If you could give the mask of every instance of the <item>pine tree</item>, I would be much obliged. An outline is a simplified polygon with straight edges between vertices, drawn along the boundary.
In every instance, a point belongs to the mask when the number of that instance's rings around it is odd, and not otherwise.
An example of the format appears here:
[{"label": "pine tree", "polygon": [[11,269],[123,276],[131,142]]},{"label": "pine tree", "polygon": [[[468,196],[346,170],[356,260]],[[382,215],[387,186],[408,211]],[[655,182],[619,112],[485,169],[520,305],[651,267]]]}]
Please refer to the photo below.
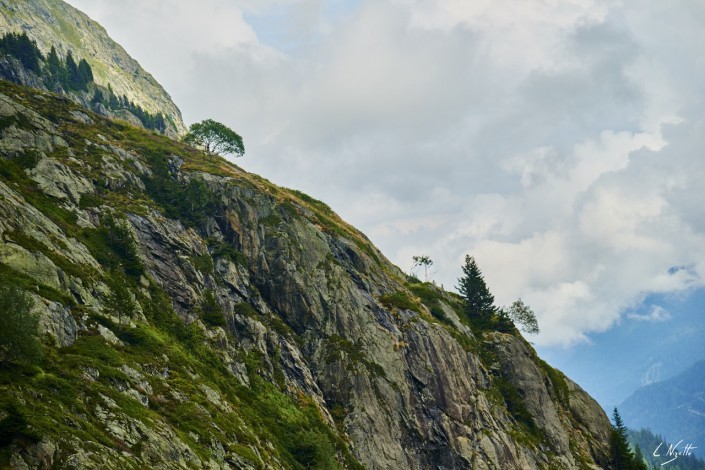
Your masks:
[{"label": "pine tree", "polygon": [[109,285],[111,292],[107,299],[107,306],[117,315],[119,323],[122,324],[125,318],[130,319],[134,313],[136,308],[135,302],[127,287],[127,280],[123,273],[117,270],[110,275]]},{"label": "pine tree", "polygon": [[92,82],[93,82],[94,78],[92,70],[89,64],[85,59],[81,59],[78,65],[78,70],[79,88],[82,90],[87,90],[87,85]]},{"label": "pine tree", "polygon": [[462,269],[464,276],[459,279],[457,288],[460,293],[465,299],[465,310],[469,318],[479,319],[483,324],[483,326],[489,326],[489,322],[496,311],[494,304],[494,297],[490,292],[485,282],[481,272],[473,257],[467,255],[465,259],[465,264]]},{"label": "pine tree", "polygon": [[78,67],[72,54],[70,50],[66,57],[66,88],[70,90],[77,90],[81,88]]},{"label": "pine tree", "polygon": [[109,83],[108,88],[108,108],[115,110],[119,107],[119,103],[117,98],[112,89],[111,85]]},{"label": "pine tree", "polygon": [[647,466],[645,462],[646,460],[641,449],[639,445],[635,446],[634,456],[635,466],[634,464],[633,468],[638,469],[642,468],[646,470]]},{"label": "pine tree", "polygon": [[65,74],[65,67],[59,58],[55,47],[53,45],[47,57],[44,76],[45,76],[45,83],[51,88],[57,88],[62,83],[62,78]]},{"label": "pine tree", "polygon": [[102,92],[99,88],[96,88],[94,95],[91,102],[95,105],[100,103],[104,103],[105,98]]},{"label": "pine tree", "polygon": [[613,429],[610,436],[611,460],[613,470],[647,470],[647,467],[643,460],[638,460],[630,448],[627,436],[627,430],[616,407],[613,412]]},{"label": "pine tree", "polygon": [[161,112],[157,114],[156,118],[156,122],[155,126],[158,131],[163,133],[166,129],[166,124],[164,115]]},{"label": "pine tree", "polygon": [[21,35],[17,35],[17,56],[24,66],[28,69],[36,73],[40,73],[41,70],[40,66],[40,62],[43,58],[41,53],[36,45],[36,43],[30,39],[26,33],[22,33]]}]

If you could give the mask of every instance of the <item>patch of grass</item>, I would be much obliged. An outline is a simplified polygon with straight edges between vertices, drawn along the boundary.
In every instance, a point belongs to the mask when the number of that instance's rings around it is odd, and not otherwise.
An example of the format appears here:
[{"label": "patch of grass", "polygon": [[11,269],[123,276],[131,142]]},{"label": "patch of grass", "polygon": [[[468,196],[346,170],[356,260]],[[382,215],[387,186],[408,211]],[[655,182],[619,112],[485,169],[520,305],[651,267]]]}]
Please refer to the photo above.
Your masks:
[{"label": "patch of grass", "polygon": [[76,266],[61,254],[45,245],[41,242],[20,231],[7,232],[7,237],[15,243],[21,246],[31,252],[40,253],[48,258],[65,273],[75,278],[80,278],[95,277],[97,273],[91,266]]},{"label": "patch of grass", "polygon": [[17,403],[11,401],[0,407],[0,408],[6,416],[0,422],[0,446],[4,447],[12,443],[14,439],[22,438],[37,442],[42,438],[37,431],[32,429],[25,413]]},{"label": "patch of grass", "polygon": [[156,354],[163,350],[164,342],[164,338],[156,334],[153,329],[145,327],[144,325],[139,324],[133,328],[120,325],[111,325],[111,328],[119,339],[137,351],[141,350],[149,353]]},{"label": "patch of grass", "polygon": [[226,326],[225,314],[219,303],[218,303],[211,289],[207,289],[202,296],[202,304],[200,310],[201,319],[207,324],[215,327],[219,326],[222,327]]},{"label": "patch of grass", "polygon": [[341,361],[345,359],[347,370],[353,370],[355,364],[362,364],[372,376],[387,378],[383,368],[378,364],[368,359],[364,353],[360,344],[356,344],[338,335],[332,335],[327,338],[326,349],[326,362],[331,363]]},{"label": "patch of grass", "polygon": [[10,116],[5,116],[0,119],[0,130],[4,130],[10,127],[15,126],[21,129],[30,130],[36,129],[34,125],[30,119],[22,113],[17,113]]},{"label": "patch of grass", "polygon": [[234,263],[247,268],[247,259],[244,254],[236,249],[233,245],[226,242],[220,241],[214,238],[209,238],[206,240],[213,259],[224,258]]},{"label": "patch of grass", "polygon": [[99,195],[88,193],[86,193],[81,196],[79,203],[79,209],[85,210],[89,208],[93,208],[101,206],[103,204],[103,200]]},{"label": "patch of grass", "polygon": [[32,149],[25,149],[21,154],[14,158],[15,162],[24,169],[33,169],[38,163],[41,157],[37,151]]},{"label": "patch of grass", "polygon": [[564,405],[567,408],[569,404],[570,391],[565,377],[561,372],[554,368],[544,361],[536,356],[535,360],[539,366],[546,374],[554,392],[560,403]]},{"label": "patch of grass", "polygon": [[536,425],[535,421],[525,405],[524,400],[516,386],[508,379],[501,377],[495,377],[493,380],[493,385],[498,391],[502,397],[506,406],[507,410],[516,421],[520,428],[529,438],[529,442],[538,443],[545,440],[544,432]]},{"label": "patch of grass", "polygon": [[36,293],[46,299],[66,305],[75,306],[75,301],[69,293],[56,290],[52,287],[41,284],[31,277],[25,274],[21,273],[6,265],[0,262],[0,276],[6,284],[19,287],[23,290]]},{"label": "patch of grass", "polygon": [[63,349],[61,354],[70,354],[92,358],[100,361],[105,364],[118,367],[122,362],[120,353],[113,348],[102,336],[96,334],[94,335],[82,335],[70,346]]},{"label": "patch of grass", "polygon": [[413,302],[405,292],[401,291],[398,291],[394,293],[381,296],[379,298],[380,303],[389,310],[397,309],[414,311],[420,313],[418,306]]},{"label": "patch of grass", "polygon": [[[311,399],[300,392],[295,399],[280,392],[274,384],[263,379],[257,371],[260,366],[260,360],[256,354],[249,354],[246,362],[252,386],[250,390],[242,388],[240,396],[246,408],[243,410],[248,421],[260,423],[267,431],[271,439],[282,447],[281,457],[287,467],[298,469],[315,468],[322,469],[363,468],[353,458],[344,442],[325,424],[319,411]],[[342,454],[344,462],[342,466],[338,461],[336,454]]]},{"label": "patch of grass", "polygon": [[244,302],[239,302],[241,303],[236,304],[234,308],[234,313],[250,318],[255,318],[259,316],[256,310],[248,303]]},{"label": "patch of grass", "polygon": [[263,218],[259,221],[261,225],[270,228],[275,228],[281,224],[283,220],[279,215],[273,212],[267,216]]},{"label": "patch of grass", "polygon": [[209,254],[203,254],[205,255],[193,256],[190,258],[191,262],[195,269],[199,271],[204,274],[213,274],[214,270],[213,260]]}]

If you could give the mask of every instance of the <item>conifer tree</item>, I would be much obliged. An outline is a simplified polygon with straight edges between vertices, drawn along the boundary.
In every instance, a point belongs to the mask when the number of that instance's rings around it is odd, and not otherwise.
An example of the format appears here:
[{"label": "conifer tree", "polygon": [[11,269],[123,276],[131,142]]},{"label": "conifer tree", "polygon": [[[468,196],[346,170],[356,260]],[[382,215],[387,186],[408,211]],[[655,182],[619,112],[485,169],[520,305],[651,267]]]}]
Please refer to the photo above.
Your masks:
[{"label": "conifer tree", "polygon": [[89,83],[93,82],[94,78],[92,70],[89,64],[85,59],[81,59],[78,65],[78,69],[79,89],[86,90]]},{"label": "conifer tree", "polygon": [[79,78],[78,67],[72,54],[70,50],[66,57],[66,76],[65,85],[68,90],[76,90],[80,88],[80,82]]},{"label": "conifer tree", "polygon": [[45,69],[45,82],[49,87],[54,88],[61,84],[63,75],[65,75],[65,68],[58,56],[56,49],[53,44],[47,58]]},{"label": "conifer tree", "polygon": [[474,257],[467,255],[465,259],[465,263],[462,269],[464,275],[458,281],[457,289],[464,298],[466,313],[470,318],[476,318],[486,322],[490,320],[497,310],[494,304],[494,297],[490,292],[485,282],[480,269],[477,265]]},{"label": "conifer tree", "polygon": [[92,104],[104,103],[105,98],[102,92],[99,88],[96,88],[94,95],[92,99]]},{"label": "conifer tree", "polygon": [[613,415],[613,429],[610,436],[610,445],[612,469],[617,470],[647,470],[647,467],[643,460],[638,460],[630,448],[627,436],[627,429],[622,420],[617,408],[614,408]]}]

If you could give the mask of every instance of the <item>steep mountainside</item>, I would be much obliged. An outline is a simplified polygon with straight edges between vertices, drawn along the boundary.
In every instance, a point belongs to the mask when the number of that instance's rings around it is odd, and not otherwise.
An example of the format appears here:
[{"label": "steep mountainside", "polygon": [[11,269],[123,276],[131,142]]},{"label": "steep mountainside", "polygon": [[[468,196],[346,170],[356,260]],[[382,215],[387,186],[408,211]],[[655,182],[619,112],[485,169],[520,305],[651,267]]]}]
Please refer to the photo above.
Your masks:
[{"label": "steep mountainside", "polygon": [[705,361],[701,360],[675,377],[668,380],[643,387],[634,393],[620,405],[620,411],[625,420],[632,428],[648,428],[662,435],[671,442],[676,443],[683,439],[683,444],[692,443],[698,448],[693,453],[699,456],[704,455],[702,447],[705,442]]},{"label": "steep mountainside", "polygon": [[46,55],[54,45],[61,56],[65,56],[70,49],[77,59],[86,59],[92,67],[97,83],[106,87],[110,85],[118,96],[125,95],[148,112],[155,114],[161,112],[165,114],[173,125],[173,134],[180,134],[186,131],[179,110],[162,86],[117,44],[107,34],[104,28],[79,11],[61,0],[0,0],[0,35],[9,32],[26,32],[34,40]]},{"label": "steep mountainside", "polygon": [[0,467],[11,461],[13,468],[196,468],[488,468],[505,469],[605,467],[610,423],[598,404],[566,377],[542,362],[520,335],[478,330],[464,314],[460,299],[429,284],[413,284],[356,230],[340,220],[326,205],[303,194],[278,187],[219,158],[206,155],[161,136],[89,113],[64,98],[0,81],[0,284],[29,292],[40,315],[44,352],[41,360],[0,364]]}]

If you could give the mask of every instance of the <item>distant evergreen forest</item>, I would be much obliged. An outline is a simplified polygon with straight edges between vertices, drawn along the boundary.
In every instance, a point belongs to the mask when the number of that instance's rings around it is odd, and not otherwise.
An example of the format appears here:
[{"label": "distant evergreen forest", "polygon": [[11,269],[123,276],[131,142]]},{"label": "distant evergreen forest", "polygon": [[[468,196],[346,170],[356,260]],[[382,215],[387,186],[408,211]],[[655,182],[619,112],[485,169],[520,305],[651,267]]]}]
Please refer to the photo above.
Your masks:
[{"label": "distant evergreen forest", "polygon": [[166,122],[163,113],[151,114],[124,96],[116,96],[109,84],[105,92],[95,83],[92,68],[85,59],[81,59],[77,62],[70,50],[62,61],[53,45],[47,57],[44,56],[34,41],[27,34],[23,33],[8,33],[0,38],[0,54],[9,55],[17,59],[25,69],[34,73],[40,77],[48,89],[53,91],[74,92],[88,92],[91,87],[95,89],[91,104],[96,105],[101,104],[107,109],[113,111],[126,110],[138,118],[145,128],[163,133],[166,129]]},{"label": "distant evergreen forest", "polygon": [[[640,448],[642,452],[642,456],[646,461],[650,469],[685,470],[705,470],[705,461],[692,455],[680,455],[670,463],[665,463],[675,457],[675,455],[667,455],[670,445],[676,443],[669,443],[662,437],[653,433],[647,429],[636,430],[629,430],[628,437],[632,446]],[[680,452],[684,451],[689,442],[685,441],[678,446],[676,450]],[[658,457],[653,456],[658,447]],[[696,452],[702,453],[703,449],[697,449]],[[699,443],[692,443],[697,446]]]}]

